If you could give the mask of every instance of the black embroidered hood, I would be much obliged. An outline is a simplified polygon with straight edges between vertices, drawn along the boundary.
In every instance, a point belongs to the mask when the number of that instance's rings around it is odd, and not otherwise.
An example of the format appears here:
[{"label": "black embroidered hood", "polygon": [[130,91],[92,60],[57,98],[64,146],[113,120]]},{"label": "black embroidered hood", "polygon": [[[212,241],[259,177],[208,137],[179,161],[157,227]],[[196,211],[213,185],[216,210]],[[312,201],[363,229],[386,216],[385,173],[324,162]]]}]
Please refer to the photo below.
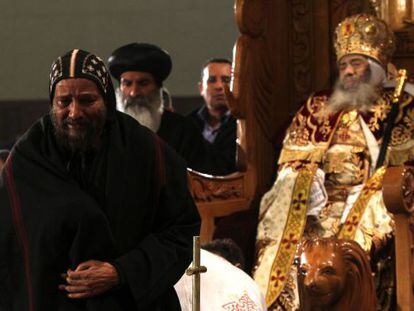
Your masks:
[{"label": "black embroidered hood", "polygon": [[105,100],[107,108],[107,117],[108,119],[112,118],[116,109],[116,101],[114,88],[107,69],[101,58],[87,51],[78,49],[73,49],[62,56],[58,57],[52,65],[49,83],[49,95],[52,104],[54,95],[56,84],[63,79],[78,78],[85,78],[95,82],[102,94]]}]

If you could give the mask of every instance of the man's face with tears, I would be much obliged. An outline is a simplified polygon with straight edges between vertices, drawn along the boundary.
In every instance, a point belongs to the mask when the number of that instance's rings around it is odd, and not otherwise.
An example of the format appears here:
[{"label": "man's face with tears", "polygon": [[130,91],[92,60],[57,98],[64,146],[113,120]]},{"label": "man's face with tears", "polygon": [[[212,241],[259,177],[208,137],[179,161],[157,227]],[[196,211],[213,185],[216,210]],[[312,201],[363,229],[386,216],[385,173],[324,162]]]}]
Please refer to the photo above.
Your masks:
[{"label": "man's face with tears", "polygon": [[93,81],[82,78],[73,78],[59,81],[56,85],[51,114],[52,119],[55,129],[56,136],[59,143],[73,152],[80,151],[84,151],[95,148],[99,144],[100,136],[102,132],[106,117],[106,108],[104,100],[100,91],[97,86]]}]

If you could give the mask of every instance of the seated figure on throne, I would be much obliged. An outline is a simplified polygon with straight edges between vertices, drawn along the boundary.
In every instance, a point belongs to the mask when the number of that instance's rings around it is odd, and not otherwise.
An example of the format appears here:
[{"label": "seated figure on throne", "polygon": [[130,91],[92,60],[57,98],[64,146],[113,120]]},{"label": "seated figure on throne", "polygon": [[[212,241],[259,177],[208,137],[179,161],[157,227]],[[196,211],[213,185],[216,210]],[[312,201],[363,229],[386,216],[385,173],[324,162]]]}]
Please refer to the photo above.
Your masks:
[{"label": "seated figure on throne", "polygon": [[[395,40],[392,32],[386,23],[374,16],[361,14],[346,18],[335,30],[335,46],[339,76],[338,80],[332,91],[314,93],[297,113],[287,131],[279,161],[278,176],[270,191],[262,198],[257,237],[257,256],[254,277],[266,296],[266,302],[270,310],[296,310],[299,302],[294,261],[297,246],[302,240],[317,237],[335,237],[355,240],[367,253],[372,255],[389,242],[393,231],[393,221],[384,204],[382,194],[382,181],[386,165],[400,165],[414,158],[414,104],[412,95],[405,89],[400,98],[398,113],[392,128],[387,128],[391,107],[391,100],[397,83],[387,80],[387,67],[395,48]],[[385,130],[391,131],[384,166],[377,164]],[[388,279],[380,283],[385,287],[393,282],[391,274],[387,274]],[[379,298],[381,304],[389,305],[391,297]]]}]

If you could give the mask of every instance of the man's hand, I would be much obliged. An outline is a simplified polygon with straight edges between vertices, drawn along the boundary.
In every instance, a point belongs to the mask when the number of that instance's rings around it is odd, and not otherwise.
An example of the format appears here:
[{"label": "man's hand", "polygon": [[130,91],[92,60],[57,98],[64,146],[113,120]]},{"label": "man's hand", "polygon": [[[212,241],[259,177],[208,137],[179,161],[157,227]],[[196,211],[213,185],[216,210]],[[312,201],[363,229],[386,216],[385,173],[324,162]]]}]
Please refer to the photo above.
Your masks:
[{"label": "man's hand", "polygon": [[68,292],[68,297],[76,299],[87,298],[93,297],[103,293],[119,284],[119,279],[117,271],[110,263],[93,260],[90,260],[78,265],[78,266],[74,271],[69,269],[66,274],[62,275],[67,280],[67,285],[60,285],[59,288]]}]

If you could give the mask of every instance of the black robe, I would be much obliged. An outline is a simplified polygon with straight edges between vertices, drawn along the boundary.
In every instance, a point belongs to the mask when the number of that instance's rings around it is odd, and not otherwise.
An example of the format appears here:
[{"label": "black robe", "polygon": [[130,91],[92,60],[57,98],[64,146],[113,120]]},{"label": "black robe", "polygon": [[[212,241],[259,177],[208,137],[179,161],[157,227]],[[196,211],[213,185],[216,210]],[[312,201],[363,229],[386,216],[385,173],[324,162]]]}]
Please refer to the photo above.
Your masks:
[{"label": "black robe", "polygon": [[[81,179],[69,165],[73,164],[56,144],[50,117],[46,116],[36,123],[16,144],[0,176],[0,310],[33,311],[64,310],[173,310],[178,302],[172,288],[191,261],[192,251],[192,236],[199,233],[199,216],[187,188],[185,166],[177,155],[148,130],[141,126],[133,118],[117,112],[113,120],[107,125],[103,135],[104,144],[86,168],[86,172]],[[120,272],[123,282],[119,287],[95,298],[71,301],[58,287],[63,281],[60,275],[69,268],[74,269],[80,263],[90,259],[112,262]]]},{"label": "black robe", "polygon": [[[234,157],[232,161],[233,165],[229,170],[229,160],[222,153],[223,146],[219,145],[215,146],[204,139],[200,131],[196,125],[192,120],[173,112],[168,111],[164,111],[161,120],[160,127],[157,132],[160,137],[172,147],[176,150],[179,155],[186,161],[188,167],[192,169],[206,174],[219,175],[223,175],[234,172],[235,150],[232,156]],[[235,135],[233,144],[235,149]]]}]

